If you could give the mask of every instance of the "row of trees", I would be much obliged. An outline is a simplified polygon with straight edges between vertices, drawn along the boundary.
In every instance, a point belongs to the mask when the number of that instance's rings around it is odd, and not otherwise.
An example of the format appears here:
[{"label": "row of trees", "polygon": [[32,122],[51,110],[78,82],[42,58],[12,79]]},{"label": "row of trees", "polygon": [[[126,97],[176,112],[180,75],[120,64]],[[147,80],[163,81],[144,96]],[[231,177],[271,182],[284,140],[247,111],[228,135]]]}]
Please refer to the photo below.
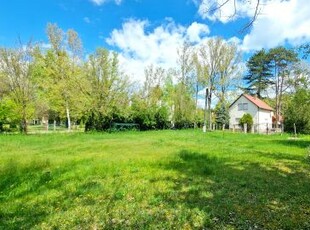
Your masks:
[{"label": "row of trees", "polygon": [[[178,68],[168,70],[151,65],[145,69],[145,78],[143,84],[132,83],[124,73],[120,72],[117,53],[99,48],[85,59],[83,53],[82,41],[74,30],[69,30],[65,32],[55,24],[48,24],[46,31],[50,46],[47,50],[38,45],[29,44],[15,48],[0,48],[0,131],[9,125],[19,127],[22,132],[27,133],[27,125],[31,119],[38,118],[46,122],[65,122],[69,131],[74,123],[85,124],[85,131],[110,129],[113,123],[135,123],[143,130],[173,127],[178,128],[201,126],[211,129],[212,123],[216,123],[222,126],[228,123],[228,103],[237,95],[231,95],[232,92],[238,93],[237,89],[242,88],[240,61],[240,53],[235,44],[229,43],[220,38],[213,38],[200,45],[185,43],[178,50]],[[278,120],[284,114],[288,129],[293,123],[303,124],[304,133],[310,125],[309,117],[305,117],[299,121],[295,120],[301,117],[300,111],[307,111],[309,104],[309,71],[308,65],[302,64],[294,51],[281,47],[273,49],[257,51],[247,62],[248,72],[243,78],[246,85],[243,89],[261,98],[265,97],[276,109],[276,116]],[[297,112],[295,108],[297,103],[301,103],[301,97],[305,101]],[[205,101],[205,108],[201,109],[200,101]],[[217,102],[215,108],[211,111],[215,97]],[[308,46],[304,46],[303,50],[308,50]]]},{"label": "row of trees", "polygon": [[[198,47],[192,44],[185,43],[178,51],[178,68],[166,70],[152,65],[145,69],[145,81],[137,87],[124,73],[120,72],[117,53],[99,47],[94,53],[89,55],[87,59],[83,58],[83,50],[82,43],[76,31],[71,29],[65,32],[55,24],[48,24],[46,31],[50,47],[44,49],[39,45],[30,43],[16,48],[0,48],[0,129],[4,129],[7,125],[19,127],[21,132],[27,133],[29,121],[37,117],[46,123],[64,121],[70,131],[72,124],[85,123],[85,131],[110,129],[112,123],[137,123],[142,130],[153,129],[161,129],[169,127],[181,128],[208,123],[211,128],[211,107],[213,95],[218,97],[221,104],[227,106],[226,98],[227,90],[232,87],[238,74],[237,62],[240,60],[236,46],[218,38],[208,40],[204,45]],[[203,112],[198,105],[201,98],[199,93],[208,87],[207,104],[208,113],[204,112],[205,121],[202,120]],[[221,117],[218,122],[227,123]]]}]

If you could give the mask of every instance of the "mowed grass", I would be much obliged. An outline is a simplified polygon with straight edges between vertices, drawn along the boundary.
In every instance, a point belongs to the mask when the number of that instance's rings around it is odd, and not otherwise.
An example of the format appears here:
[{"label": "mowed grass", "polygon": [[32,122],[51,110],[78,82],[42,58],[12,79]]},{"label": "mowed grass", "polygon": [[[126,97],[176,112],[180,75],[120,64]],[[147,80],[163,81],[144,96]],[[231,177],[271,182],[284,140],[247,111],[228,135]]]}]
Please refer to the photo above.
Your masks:
[{"label": "mowed grass", "polygon": [[205,133],[197,130],[171,131],[130,132],[107,134],[95,133],[91,134],[77,133],[72,134],[20,135],[0,135],[0,229],[223,229],[310,229],[310,136],[305,136],[293,141],[286,135],[248,135],[217,132]]}]

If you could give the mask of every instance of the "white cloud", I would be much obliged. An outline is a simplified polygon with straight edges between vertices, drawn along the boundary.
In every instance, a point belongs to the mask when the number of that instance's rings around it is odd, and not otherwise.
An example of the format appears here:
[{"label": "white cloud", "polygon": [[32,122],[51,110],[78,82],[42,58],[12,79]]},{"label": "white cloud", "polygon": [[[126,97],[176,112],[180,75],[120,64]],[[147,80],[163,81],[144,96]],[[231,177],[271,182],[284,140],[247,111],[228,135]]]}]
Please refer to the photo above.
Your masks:
[{"label": "white cloud", "polygon": [[207,25],[194,22],[187,28],[187,32],[188,40],[191,42],[200,42],[202,37],[203,36],[207,35],[211,32],[210,31]]},{"label": "white cloud", "polygon": [[109,45],[114,46],[121,50],[119,58],[120,58],[120,64],[125,72],[135,80],[141,81],[144,77],[144,68],[152,64],[167,69],[176,67],[177,55],[177,50],[185,41],[196,42],[201,42],[203,39],[209,32],[207,25],[201,24],[195,22],[187,28],[180,25],[176,25],[170,18],[166,23],[151,30],[150,27],[149,22],[144,20],[143,21],[130,19],[122,25],[122,29],[114,29],[108,39],[105,39]]},{"label": "white cloud", "polygon": [[87,17],[84,17],[83,19],[85,23],[89,24],[90,22],[91,24],[91,20]]},{"label": "white cloud", "polygon": [[255,22],[251,32],[244,37],[243,44],[244,50],[249,50],[265,48],[270,48],[287,43],[294,45],[310,40],[310,5],[308,0],[292,0],[288,1],[274,0],[267,3],[262,13]]},{"label": "white cloud", "polygon": [[[288,43],[292,45],[296,45],[310,40],[310,5],[308,0],[260,0],[259,13],[258,17],[254,23],[252,29],[249,34],[245,35],[243,42],[243,50],[247,51],[251,50],[255,50],[263,48],[270,48]],[[201,0],[198,5],[199,5],[198,12],[203,19],[208,19],[212,21],[218,21],[225,23],[241,18],[248,18],[250,21],[253,16],[256,8],[257,0],[251,0],[247,1],[241,0],[230,0],[227,2],[227,0]],[[211,11],[222,5],[223,5],[219,10]],[[199,0],[192,0],[197,3]],[[242,25],[238,28],[242,30]]]},{"label": "white cloud", "polygon": [[[110,0],[90,0],[90,1],[99,6],[102,5],[108,1]],[[115,4],[120,5],[122,2],[122,0],[114,0]]]}]

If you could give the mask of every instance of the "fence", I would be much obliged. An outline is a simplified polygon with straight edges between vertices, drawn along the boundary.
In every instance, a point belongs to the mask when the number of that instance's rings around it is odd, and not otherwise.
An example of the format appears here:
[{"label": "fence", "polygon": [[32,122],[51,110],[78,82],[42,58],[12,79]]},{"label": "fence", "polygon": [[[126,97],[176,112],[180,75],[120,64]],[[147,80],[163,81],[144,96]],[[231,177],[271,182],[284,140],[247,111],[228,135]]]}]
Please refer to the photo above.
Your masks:
[{"label": "fence", "polygon": [[236,124],[230,125],[230,129],[232,132],[236,132],[253,133],[269,134],[276,133],[283,133],[284,127],[282,124],[279,128],[274,127],[272,124],[268,123],[260,123],[258,124],[253,124],[252,127],[248,128],[246,123],[244,127],[243,127],[238,124]]}]

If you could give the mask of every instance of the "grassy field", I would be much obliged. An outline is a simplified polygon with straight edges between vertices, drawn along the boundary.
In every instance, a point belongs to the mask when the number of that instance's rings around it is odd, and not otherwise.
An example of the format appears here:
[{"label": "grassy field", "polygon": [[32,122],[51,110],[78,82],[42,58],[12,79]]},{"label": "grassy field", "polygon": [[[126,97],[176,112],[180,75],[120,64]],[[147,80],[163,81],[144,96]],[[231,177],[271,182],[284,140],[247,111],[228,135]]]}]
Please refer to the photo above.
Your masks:
[{"label": "grassy field", "polygon": [[174,229],[310,229],[310,137],[306,136],[294,141],[285,135],[281,136],[251,135],[216,132],[204,133],[200,131],[187,130],[180,131],[129,132],[106,134],[90,134],[76,133],[72,134],[18,135],[0,135],[0,229]]}]

